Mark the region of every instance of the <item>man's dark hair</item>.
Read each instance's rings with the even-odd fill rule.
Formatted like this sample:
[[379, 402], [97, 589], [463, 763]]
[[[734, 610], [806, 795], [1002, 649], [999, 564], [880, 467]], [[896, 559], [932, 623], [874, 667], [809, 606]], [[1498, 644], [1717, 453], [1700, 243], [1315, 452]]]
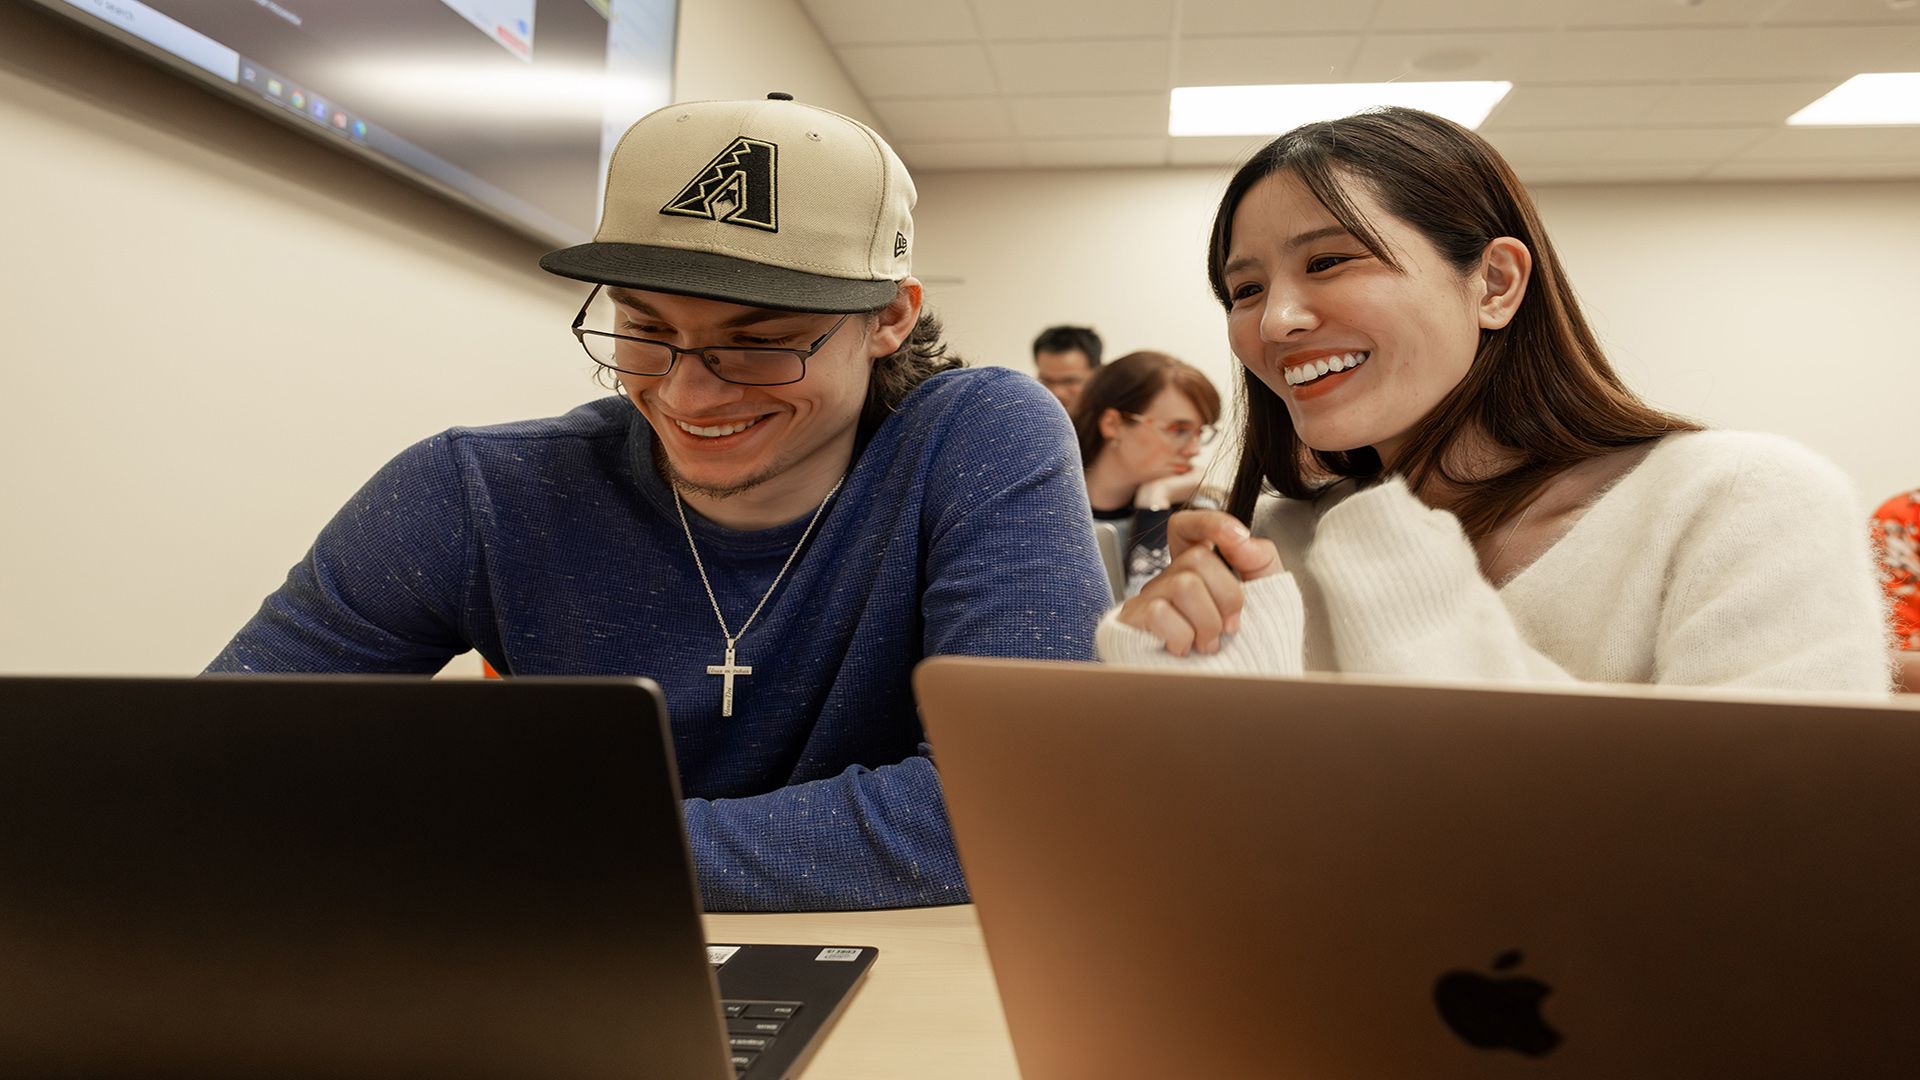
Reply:
[[1078, 350], [1087, 357], [1090, 367], [1097, 368], [1101, 365], [1102, 342], [1099, 336], [1092, 328], [1063, 325], [1048, 328], [1037, 335], [1032, 347], [1035, 358], [1042, 352], [1061, 353]]

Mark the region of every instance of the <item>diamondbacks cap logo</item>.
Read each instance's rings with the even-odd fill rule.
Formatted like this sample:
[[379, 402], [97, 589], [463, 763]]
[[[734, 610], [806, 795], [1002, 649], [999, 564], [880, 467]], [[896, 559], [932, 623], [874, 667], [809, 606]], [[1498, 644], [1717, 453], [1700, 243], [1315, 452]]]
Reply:
[[719, 154], [669, 202], [661, 208], [661, 214], [698, 217], [777, 233], [777, 145], [740, 136]]

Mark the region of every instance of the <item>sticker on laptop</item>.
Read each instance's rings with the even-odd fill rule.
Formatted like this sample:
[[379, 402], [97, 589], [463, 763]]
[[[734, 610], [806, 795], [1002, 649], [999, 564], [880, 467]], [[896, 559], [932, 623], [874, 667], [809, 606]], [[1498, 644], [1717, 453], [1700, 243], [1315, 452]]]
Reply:
[[727, 962], [740, 950], [741, 946], [733, 945], [707, 945], [708, 963], [715, 967], [722, 966]]
[[815, 957], [816, 961], [849, 962], [857, 961], [861, 955], [861, 950], [857, 948], [825, 948]]

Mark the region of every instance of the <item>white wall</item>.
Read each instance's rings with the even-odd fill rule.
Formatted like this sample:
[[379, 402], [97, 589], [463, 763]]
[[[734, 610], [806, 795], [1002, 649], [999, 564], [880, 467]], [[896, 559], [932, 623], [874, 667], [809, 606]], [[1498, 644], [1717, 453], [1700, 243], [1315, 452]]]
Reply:
[[[220, 98], [28, 5], [0, 4], [0, 204], [7, 212], [0, 282], [0, 672], [197, 672], [278, 583], [328, 517], [374, 470], [406, 444], [446, 427], [555, 414], [602, 392], [566, 330], [582, 290], [536, 269], [541, 246]], [[775, 88], [870, 119], [859, 96], [794, 0], [688, 0], [681, 24], [682, 97], [758, 96]]]
[[1800, 439], [1841, 464], [1872, 503], [1920, 485], [1920, 449], [1912, 442], [1920, 385], [1920, 181], [1872, 183], [1778, 184], [1545, 189], [1539, 201], [1590, 316], [1624, 377], [1651, 400], [1719, 426], [1778, 432]]
[[[1536, 200], [1587, 311], [1626, 380], [1652, 402], [1719, 426], [1774, 431], [1800, 438], [1847, 468], [1871, 502], [1920, 484], [1920, 454], [1911, 445], [1920, 353], [1920, 182], [1542, 188]], [[971, 358], [1030, 369], [1029, 344], [1037, 330], [1059, 321], [1092, 324], [1103, 334], [1110, 357], [1138, 348], [1164, 349], [1204, 369], [1225, 392], [1236, 377], [1221, 314], [1205, 287], [1204, 257], [1210, 216], [1231, 169], [949, 173], [921, 176], [916, 270], [929, 281], [928, 300], [946, 318], [951, 338]]]
[[886, 132], [797, 0], [680, 0], [680, 32], [677, 44], [675, 94], [677, 100], [756, 98], [776, 90], [791, 93], [799, 101], [840, 112]]

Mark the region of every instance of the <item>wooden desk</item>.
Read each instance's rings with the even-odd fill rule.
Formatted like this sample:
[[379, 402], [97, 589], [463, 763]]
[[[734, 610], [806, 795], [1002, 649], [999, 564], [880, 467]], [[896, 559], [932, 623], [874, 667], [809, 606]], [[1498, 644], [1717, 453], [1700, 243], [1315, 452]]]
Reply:
[[946, 1080], [992, 1080], [1019, 1076], [974, 909], [970, 906], [840, 913], [708, 915], [705, 919], [708, 941], [876, 946], [881, 952], [863, 983], [803, 1074], [806, 1080]]

